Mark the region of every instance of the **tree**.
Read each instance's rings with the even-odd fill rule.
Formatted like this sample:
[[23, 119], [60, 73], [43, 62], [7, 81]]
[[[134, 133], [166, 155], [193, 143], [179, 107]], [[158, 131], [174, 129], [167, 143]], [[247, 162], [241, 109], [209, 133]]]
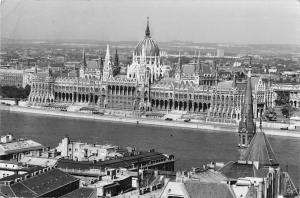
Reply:
[[26, 85], [25, 89], [24, 90], [24, 98], [27, 98], [29, 95], [31, 90], [31, 86], [30, 85]]
[[263, 118], [267, 120], [268, 121], [275, 121], [277, 119], [277, 115], [274, 109], [272, 108], [270, 108], [266, 110], [263, 116]]
[[292, 115], [294, 110], [292, 106], [288, 104], [287, 104], [283, 106], [281, 110], [283, 115], [287, 118], [288, 118]]
[[277, 105], [279, 106], [288, 104], [289, 100], [289, 93], [287, 92], [278, 92], [277, 95], [278, 93], [277, 99], [275, 101], [276, 105]]
[[30, 93], [30, 89], [31, 89], [29, 85], [28, 84], [25, 88], [13, 86], [1, 86], [0, 89], [0, 95], [5, 98], [14, 98], [19, 100], [20, 99], [24, 99], [28, 97]]

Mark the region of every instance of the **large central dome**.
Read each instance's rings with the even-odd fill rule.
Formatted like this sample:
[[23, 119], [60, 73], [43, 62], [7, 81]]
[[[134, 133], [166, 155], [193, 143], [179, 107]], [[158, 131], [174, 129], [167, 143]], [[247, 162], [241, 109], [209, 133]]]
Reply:
[[146, 56], [159, 56], [159, 48], [157, 44], [155, 42], [151, 37], [150, 35], [149, 20], [147, 22], [147, 26], [145, 32], [145, 36], [143, 40], [139, 42], [135, 49], [135, 54], [140, 55], [142, 54], [143, 48], [144, 47], [146, 52]]

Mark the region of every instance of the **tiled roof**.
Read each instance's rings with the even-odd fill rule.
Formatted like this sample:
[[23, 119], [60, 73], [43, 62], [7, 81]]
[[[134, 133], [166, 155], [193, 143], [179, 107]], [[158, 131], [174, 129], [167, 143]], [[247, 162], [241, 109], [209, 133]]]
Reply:
[[78, 179], [61, 171], [57, 169], [53, 169], [31, 177], [27, 179], [16, 182], [8, 186], [0, 185], [0, 191], [4, 194], [9, 197], [36, 197], [41, 196], [46, 193], [47, 193], [64, 186], [72, 182], [74, 182], [78, 180]]
[[191, 198], [235, 198], [235, 196], [233, 192], [227, 184], [219, 183], [202, 183], [195, 181], [189, 181], [184, 183], [186, 189], [188, 193]]
[[61, 198], [81, 198], [96, 197], [96, 190], [92, 188], [80, 188], [74, 191], [72, 191], [72, 192], [60, 197]]
[[192, 75], [195, 74], [195, 65], [190, 64], [186, 64], [182, 66], [183, 73], [188, 75]]
[[233, 81], [225, 81], [218, 83], [218, 84], [217, 88], [220, 89], [231, 89], [235, 87], [232, 85], [234, 85]]
[[98, 66], [97, 61], [87, 61], [87, 68], [90, 69], [99, 69], [99, 64]]
[[251, 77], [251, 84], [252, 90], [254, 90], [256, 86], [259, 81], [260, 77]]
[[243, 155], [243, 160], [250, 161], [258, 161], [260, 165], [265, 166], [275, 166], [279, 165], [279, 164], [274, 153], [272, 148], [264, 132], [257, 132], [255, 136], [253, 138], [244, 156]]
[[221, 172], [213, 170], [214, 169], [207, 169], [205, 171], [193, 174], [190, 176], [194, 179], [197, 179], [202, 182], [211, 183], [219, 183], [227, 180], [227, 176], [226, 178]]
[[243, 177], [255, 177], [257, 174], [257, 170], [254, 165], [255, 164], [251, 164], [236, 162], [230, 161], [232, 162], [229, 162], [223, 167], [218, 171], [220, 172], [229, 179], [237, 179]]

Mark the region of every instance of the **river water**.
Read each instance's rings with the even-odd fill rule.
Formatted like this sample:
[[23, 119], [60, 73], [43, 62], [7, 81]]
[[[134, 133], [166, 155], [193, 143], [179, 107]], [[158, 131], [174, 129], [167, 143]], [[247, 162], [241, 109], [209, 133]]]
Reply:
[[[26, 137], [31, 138], [47, 146], [55, 147], [64, 136], [68, 135], [72, 140], [85, 142], [102, 144], [107, 143], [122, 146], [134, 146], [138, 149], [143, 150], [148, 150], [153, 148], [158, 151], [169, 154], [174, 154], [176, 159], [176, 169], [188, 170], [192, 167], [199, 167], [212, 161], [225, 162], [238, 159], [237, 140], [237, 133], [208, 131], [203, 130], [181, 129], [152, 126], [143, 126], [120, 123], [116, 123], [74, 119], [58, 117], [49, 117], [38, 115], [15, 113], [4, 111], [0, 111], [0, 134], [2, 135], [9, 132], [14, 134], [18, 137]], [[285, 170], [288, 164], [288, 170], [295, 184], [299, 187], [300, 171], [300, 138], [269, 136], [269, 140], [281, 166]]]

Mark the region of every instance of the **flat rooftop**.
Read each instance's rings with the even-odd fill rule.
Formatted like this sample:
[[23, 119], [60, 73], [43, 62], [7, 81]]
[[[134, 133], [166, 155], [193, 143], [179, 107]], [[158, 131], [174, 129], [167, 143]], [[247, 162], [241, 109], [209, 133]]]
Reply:
[[124, 157], [119, 158], [110, 160], [95, 162], [81, 162], [64, 159], [60, 159], [58, 162], [57, 166], [58, 168], [75, 169], [79, 169], [84, 170], [94, 168], [98, 169], [103, 168], [101, 169], [108, 168], [128, 168], [132, 167], [132, 165], [139, 162], [140, 163], [151, 161], [153, 161], [166, 160], [167, 158], [164, 154], [156, 152], [147, 152], [136, 155]]
[[45, 147], [43, 145], [39, 143], [29, 139], [30, 140], [16, 140], [11, 142], [5, 143], [0, 143], [0, 155], [5, 155], [13, 153], [15, 153], [32, 150], [37, 149], [41, 149]]

